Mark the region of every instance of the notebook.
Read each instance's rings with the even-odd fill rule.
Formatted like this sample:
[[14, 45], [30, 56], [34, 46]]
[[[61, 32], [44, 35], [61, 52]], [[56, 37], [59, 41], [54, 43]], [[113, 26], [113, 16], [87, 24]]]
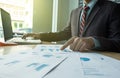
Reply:
[[[5, 41], [6, 42], [12, 42], [20, 44], [40, 44], [41, 42], [41, 40], [27, 39], [23, 39], [20, 37], [15, 37], [13, 36], [13, 32], [11, 22], [11, 18], [10, 14], [6, 11], [4, 9], [0, 8], [0, 29], [1, 29], [0, 33], [4, 32], [3, 33], [3, 34], [1, 38], [1, 39]], [[3, 36], [3, 39], [2, 38]]]

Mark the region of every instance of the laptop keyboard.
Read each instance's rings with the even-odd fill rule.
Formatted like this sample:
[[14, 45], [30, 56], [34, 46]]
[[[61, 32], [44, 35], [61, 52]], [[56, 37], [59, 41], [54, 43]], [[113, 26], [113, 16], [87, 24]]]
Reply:
[[41, 43], [41, 40], [32, 40], [19, 38], [13, 38], [11, 39], [7, 42], [11, 42], [20, 43]]

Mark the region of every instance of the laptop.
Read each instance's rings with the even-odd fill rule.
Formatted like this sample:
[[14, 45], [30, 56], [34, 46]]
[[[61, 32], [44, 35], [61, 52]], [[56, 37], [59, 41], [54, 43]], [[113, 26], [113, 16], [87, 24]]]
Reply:
[[[6, 42], [11, 42], [21, 44], [40, 44], [41, 42], [41, 40], [29, 39], [23, 39], [20, 37], [15, 37], [13, 36], [13, 32], [11, 22], [11, 18], [10, 14], [6, 11], [4, 9], [0, 8], [0, 30], [1, 28], [0, 34], [4, 33], [3, 34], [1, 38], [1, 40], [4, 40]], [[3, 38], [2, 39], [2, 37], [3, 37]]]

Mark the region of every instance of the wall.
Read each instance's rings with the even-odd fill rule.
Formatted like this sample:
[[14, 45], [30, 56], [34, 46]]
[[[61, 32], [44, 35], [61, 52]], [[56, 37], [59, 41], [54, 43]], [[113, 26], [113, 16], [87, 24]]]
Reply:
[[59, 4], [58, 13], [58, 24], [57, 29], [58, 31], [63, 29], [66, 25], [68, 21], [71, 11], [77, 7], [78, 7], [78, 0], [59, 0]]
[[58, 3], [59, 1], [58, 8], [58, 20], [57, 25], [58, 23], [57, 27], [57, 30], [59, 30], [63, 29], [64, 25], [65, 26], [69, 16], [69, 0], [59, 0]]
[[[34, 4], [33, 7], [34, 5], [33, 12], [34, 10], [33, 15], [33, 32], [47, 32], [52, 31], [52, 14], [53, 0], [34, 0]], [[78, 0], [58, 0], [59, 4], [58, 2], [58, 23], [57, 27], [58, 25], [57, 29], [58, 31], [64, 28], [65, 27], [67, 22], [70, 15], [71, 10], [77, 7], [78, 7]]]
[[33, 32], [47, 32], [51, 31], [52, 27], [51, 29], [52, 23], [52, 14], [53, 0], [34, 0], [33, 9]]

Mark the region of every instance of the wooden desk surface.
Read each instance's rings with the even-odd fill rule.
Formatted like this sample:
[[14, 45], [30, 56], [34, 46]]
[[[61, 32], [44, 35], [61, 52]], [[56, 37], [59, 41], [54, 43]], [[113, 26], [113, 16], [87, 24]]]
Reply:
[[[8, 54], [12, 52], [20, 51], [21, 49], [21, 51], [24, 50], [31, 49], [35, 47], [35, 45], [19, 45], [15, 46], [8, 46], [0, 47], [0, 55], [4, 55]], [[116, 59], [120, 60], [120, 53], [112, 52], [99, 52], [99, 53], [107, 56], [112, 57]]]

